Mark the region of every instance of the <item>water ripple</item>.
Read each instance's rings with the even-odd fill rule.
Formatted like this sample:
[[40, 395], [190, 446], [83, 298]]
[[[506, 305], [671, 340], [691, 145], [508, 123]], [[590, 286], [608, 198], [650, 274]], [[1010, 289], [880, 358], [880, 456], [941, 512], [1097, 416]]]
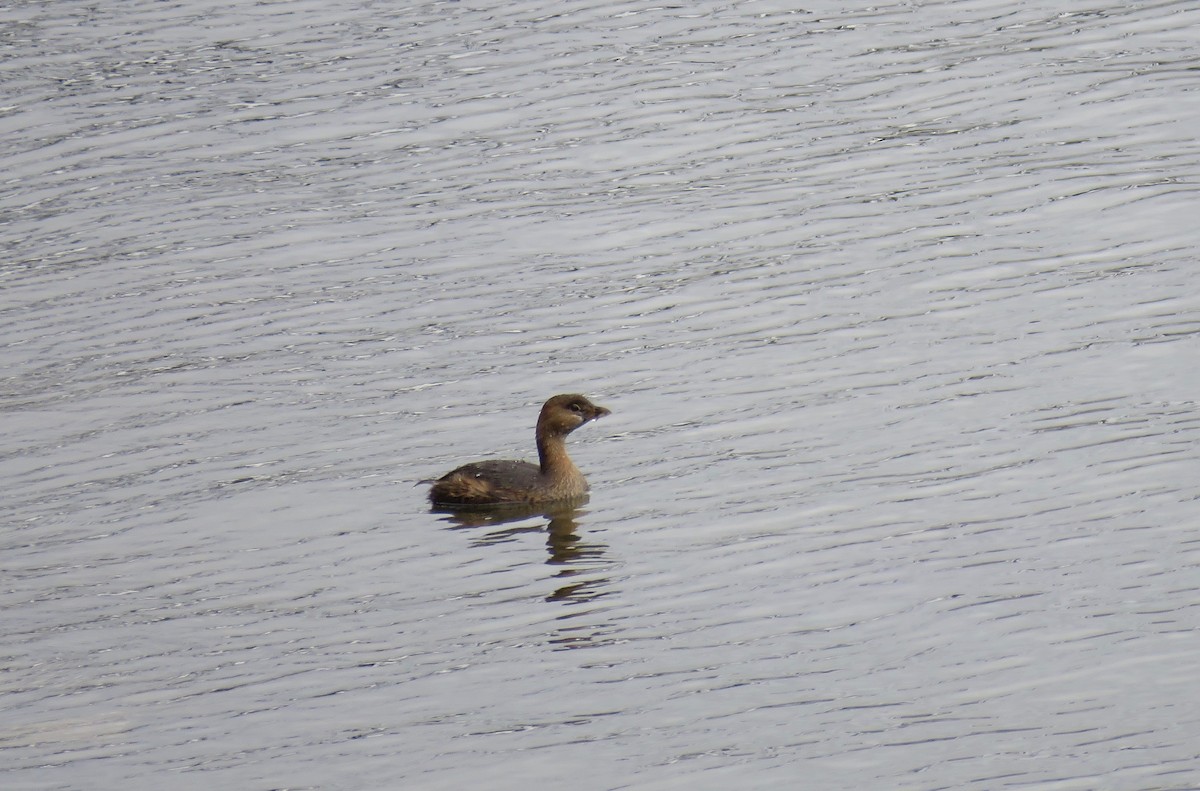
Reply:
[[[989, 2], [799, 9], [787, 4], [516, 4], [213, 3], [195, 6], [134, 2], [111, 8], [22, 2], [0, 10], [4, 78], [0, 379], [7, 649], [0, 734], [6, 787], [159, 786], [164, 772], [184, 783], [297, 788], [514, 786], [780, 788], [802, 763], [811, 784], [826, 788], [1193, 787], [1200, 720], [1187, 709], [1200, 599], [1196, 516], [1200, 307], [1193, 288], [1197, 147], [1192, 4], [1177, 2], [1080, 10]], [[533, 413], [549, 392], [595, 394], [615, 415], [572, 436], [573, 456], [594, 487], [586, 510], [499, 522], [430, 515], [417, 481], [479, 456], [531, 457]]]

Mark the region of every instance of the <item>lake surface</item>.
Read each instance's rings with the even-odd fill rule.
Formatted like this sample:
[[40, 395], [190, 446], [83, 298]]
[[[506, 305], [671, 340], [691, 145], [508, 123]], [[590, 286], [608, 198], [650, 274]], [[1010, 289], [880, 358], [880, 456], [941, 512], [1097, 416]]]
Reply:
[[[895, 4], [483, 2], [48, 2], [1, 8], [0, 379], [4, 651], [0, 687], [0, 784], [6, 789], [1168, 789], [1200, 789], [1200, 409], [1200, 82], [1200, 7], [1193, 3], [928, 2]], [[499, 522], [430, 513], [420, 481], [479, 457], [530, 457], [536, 408], [555, 392], [583, 392], [614, 411], [570, 440], [594, 493], [582, 509]]]

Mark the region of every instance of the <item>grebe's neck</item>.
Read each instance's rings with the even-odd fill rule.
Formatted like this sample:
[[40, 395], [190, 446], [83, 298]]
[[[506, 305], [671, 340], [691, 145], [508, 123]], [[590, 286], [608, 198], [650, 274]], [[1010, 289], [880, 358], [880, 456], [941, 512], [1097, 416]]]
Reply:
[[537, 443], [540, 471], [542, 475], [559, 480], [581, 475], [566, 452], [565, 435], [539, 431], [537, 437]]

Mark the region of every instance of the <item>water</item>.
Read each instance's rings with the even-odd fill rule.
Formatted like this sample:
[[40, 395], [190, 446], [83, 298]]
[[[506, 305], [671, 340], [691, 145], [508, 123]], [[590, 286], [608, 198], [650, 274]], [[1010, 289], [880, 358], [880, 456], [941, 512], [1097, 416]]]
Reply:
[[[17, 3], [4, 8], [2, 352], [4, 625], [0, 780], [6, 789], [141, 788], [774, 788], [1200, 788], [1194, 673], [1200, 603], [1197, 229], [1197, 9], [1187, 3], [1071, 7], [1056, 3], [794, 4], [322, 3]], [[430, 514], [415, 482], [481, 456], [529, 457], [535, 409], [549, 393], [579, 390], [615, 412], [571, 438], [594, 495], [579, 511], [485, 523]]]

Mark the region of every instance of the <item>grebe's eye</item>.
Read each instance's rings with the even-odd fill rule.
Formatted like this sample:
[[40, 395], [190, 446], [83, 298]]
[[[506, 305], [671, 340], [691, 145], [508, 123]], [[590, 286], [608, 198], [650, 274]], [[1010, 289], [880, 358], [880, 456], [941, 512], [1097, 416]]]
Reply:
[[582, 411], [582, 407], [579, 403], [575, 402], [570, 404], [569, 407], [570, 410], [576, 413], [580, 413]]

